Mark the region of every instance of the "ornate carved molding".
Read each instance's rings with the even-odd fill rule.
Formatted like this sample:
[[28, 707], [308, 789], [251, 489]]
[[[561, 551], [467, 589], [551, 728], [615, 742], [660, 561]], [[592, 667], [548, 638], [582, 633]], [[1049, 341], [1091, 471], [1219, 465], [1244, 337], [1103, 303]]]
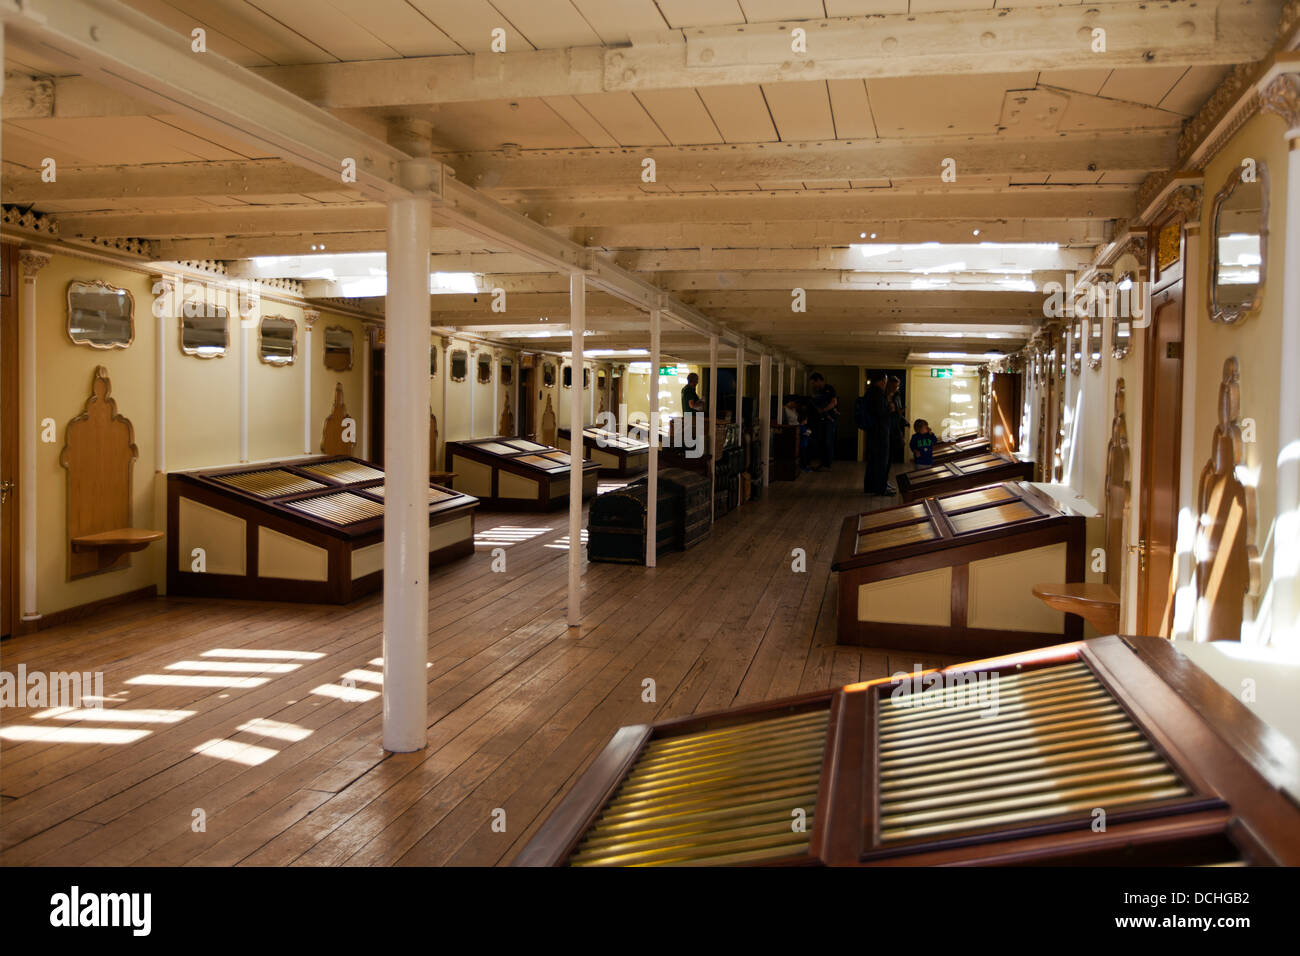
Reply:
[[1166, 203], [1166, 208], [1182, 216], [1185, 222], [1199, 222], [1202, 209], [1203, 190], [1200, 186], [1192, 185], [1184, 185], [1172, 191]]
[[47, 253], [33, 249], [23, 248], [19, 250], [19, 263], [22, 276], [24, 280], [35, 281], [37, 273], [49, 263], [52, 257]]
[[4, 224], [16, 227], [49, 236], [57, 236], [57, 225], [51, 217], [12, 205], [4, 205], [2, 219]]
[[1261, 559], [1256, 543], [1256, 505], [1254, 488], [1240, 481], [1238, 471], [1245, 459], [1240, 422], [1240, 377], [1237, 357], [1226, 358], [1218, 398], [1218, 422], [1214, 431], [1210, 457], [1202, 471], [1198, 492], [1198, 514], [1196, 583], [1198, 603], [1197, 624], [1199, 636], [1209, 640], [1240, 640], [1245, 599], [1258, 595], [1261, 581]]
[[1290, 73], [1279, 75], [1264, 91], [1261, 98], [1261, 105], [1264, 110], [1280, 116], [1290, 129], [1300, 128], [1300, 74]]
[[303, 318], [306, 329], [310, 330], [314, 327], [315, 322], [319, 320], [321, 314], [318, 310], [308, 309], [303, 309]]

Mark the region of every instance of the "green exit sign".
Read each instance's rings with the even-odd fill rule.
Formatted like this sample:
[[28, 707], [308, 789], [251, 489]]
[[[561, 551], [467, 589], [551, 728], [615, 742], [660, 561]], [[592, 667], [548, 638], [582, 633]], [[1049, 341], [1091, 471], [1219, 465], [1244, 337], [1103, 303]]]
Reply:
[[663, 376], [675, 376], [680, 374], [678, 365], [668, 365], [666, 366], [661, 366], [658, 373]]
[[933, 378], [953, 378], [953, 368], [930, 368], [930, 376]]

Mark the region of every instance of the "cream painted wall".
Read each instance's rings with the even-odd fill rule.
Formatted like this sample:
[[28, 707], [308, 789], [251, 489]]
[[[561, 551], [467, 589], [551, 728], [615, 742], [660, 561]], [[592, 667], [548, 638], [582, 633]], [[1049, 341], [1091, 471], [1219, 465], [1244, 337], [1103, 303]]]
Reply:
[[[155, 445], [157, 388], [156, 351], [159, 323], [153, 314], [153, 282], [147, 273], [78, 257], [56, 254], [36, 279], [37, 420], [53, 419], [57, 441], [37, 444], [37, 513], [41, 536], [37, 543], [38, 609], [43, 615], [153, 585], [162, 590], [165, 580], [162, 542], [132, 556], [128, 569], [67, 581], [67, 472], [59, 463], [68, 422], [84, 409], [96, 365], [107, 367], [118, 412], [132, 423], [138, 455], [133, 468], [133, 525], [165, 530], [165, 483], [158, 474], [158, 450]], [[162, 322], [166, 379], [166, 467], [171, 471], [238, 463], [240, 452], [239, 362], [249, 360], [249, 459], [291, 457], [302, 453], [304, 356], [301, 307], [262, 298], [262, 312], [287, 316], [298, 324], [299, 359], [291, 367], [275, 368], [257, 361], [257, 326], [247, 335], [250, 354], [244, 356], [238, 318], [231, 319], [231, 349], [221, 358], [202, 359], [180, 353], [178, 319], [168, 317]], [[362, 422], [362, 322], [349, 317], [322, 311], [313, 336], [311, 434], [317, 451], [324, 419], [330, 412], [335, 381], [343, 382], [348, 410]], [[135, 338], [129, 349], [100, 350], [73, 344], [66, 334], [66, 294], [68, 283], [76, 279], [104, 281], [129, 290], [135, 301]], [[354, 330], [356, 352], [352, 371], [336, 373], [323, 368], [324, 326], [339, 324]], [[210, 299], [219, 294], [210, 286]]]
[[[1202, 284], [1201, 308], [1187, 320], [1197, 322], [1195, 411], [1193, 461], [1195, 476], [1209, 459], [1214, 428], [1218, 421], [1217, 396], [1225, 358], [1235, 355], [1240, 365], [1241, 419], [1253, 419], [1256, 440], [1243, 445], [1246, 473], [1256, 484], [1256, 544], [1262, 556], [1262, 582], [1258, 598], [1252, 603], [1263, 632], [1257, 638], [1266, 641], [1272, 565], [1272, 531], [1276, 514], [1276, 460], [1278, 452], [1277, 419], [1281, 376], [1298, 374], [1298, 370], [1282, 368], [1279, 361], [1282, 324], [1282, 265], [1284, 261], [1287, 157], [1284, 121], [1273, 113], [1259, 113], [1243, 126], [1206, 166], [1201, 229], [1205, 268], [1196, 280]], [[1213, 247], [1211, 227], [1214, 199], [1229, 174], [1248, 157], [1267, 169], [1269, 182], [1268, 258], [1262, 312], [1233, 326], [1209, 322], [1208, 272]], [[1257, 636], [1244, 632], [1243, 641]]]
[[[979, 375], [977, 366], [963, 366], [950, 378], [933, 378], [931, 368], [946, 368], [950, 366], [915, 366], [908, 369], [907, 395], [909, 423], [921, 418], [927, 419], [934, 434], [943, 435], [947, 429], [957, 434], [978, 428], [979, 406]], [[969, 396], [969, 402], [960, 402], [961, 396]], [[974, 420], [970, 425], [965, 424], [968, 419]]]

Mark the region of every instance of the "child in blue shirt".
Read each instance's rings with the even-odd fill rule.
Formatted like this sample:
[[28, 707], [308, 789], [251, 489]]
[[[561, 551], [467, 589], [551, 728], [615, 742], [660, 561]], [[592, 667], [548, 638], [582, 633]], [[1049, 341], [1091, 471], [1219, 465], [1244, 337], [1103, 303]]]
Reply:
[[927, 421], [923, 419], [917, 419], [914, 423], [914, 433], [910, 440], [909, 445], [916, 465], [933, 465], [933, 449], [937, 441], [936, 437], [931, 431]]

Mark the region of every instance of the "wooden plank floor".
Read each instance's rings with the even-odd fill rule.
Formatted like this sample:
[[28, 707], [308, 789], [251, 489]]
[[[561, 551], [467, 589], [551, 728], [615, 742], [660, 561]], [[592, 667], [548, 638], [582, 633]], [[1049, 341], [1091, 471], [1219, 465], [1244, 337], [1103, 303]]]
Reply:
[[[684, 554], [664, 555], [656, 569], [604, 564], [585, 566], [582, 628], [565, 626], [567, 514], [477, 516], [477, 555], [435, 571], [430, 584], [429, 746], [415, 755], [381, 751], [381, 602], [378, 595], [345, 608], [163, 598], [116, 607], [91, 619], [5, 642], [0, 651], [6, 671], [102, 671], [106, 709], [59, 713], [7, 709], [0, 733], [0, 863], [7, 865], [489, 865], [509, 863], [617, 727], [795, 694], [951, 660], [835, 644], [835, 582], [829, 570], [838, 523], [850, 512], [888, 503], [860, 495], [861, 466], [841, 465], [830, 473], [806, 474], [718, 521], [705, 543]], [[806, 550], [807, 572], [792, 571], [794, 548]], [[506, 571], [491, 571], [492, 550], [505, 549]], [[495, 810], [505, 810], [505, 833], [491, 828]], [[654, 702], [642, 700], [646, 680], [654, 681]]]

